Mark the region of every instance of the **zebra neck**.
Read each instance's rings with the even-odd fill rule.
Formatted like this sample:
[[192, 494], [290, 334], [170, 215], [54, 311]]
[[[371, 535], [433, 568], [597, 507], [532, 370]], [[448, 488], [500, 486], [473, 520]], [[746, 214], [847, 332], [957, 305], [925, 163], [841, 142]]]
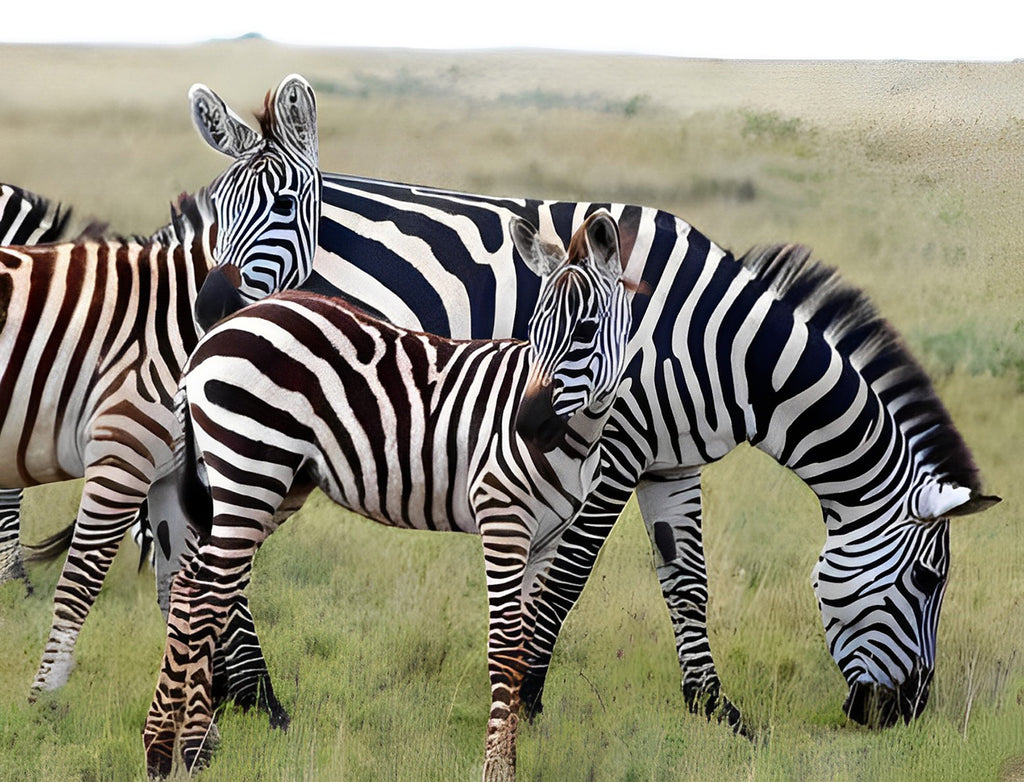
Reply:
[[583, 454], [589, 453], [600, 439], [602, 435], [612, 410], [612, 406], [610, 405], [602, 411], [596, 412], [588, 408], [580, 411], [572, 416], [567, 423], [568, 437], [572, 442], [572, 446], [576, 452]]

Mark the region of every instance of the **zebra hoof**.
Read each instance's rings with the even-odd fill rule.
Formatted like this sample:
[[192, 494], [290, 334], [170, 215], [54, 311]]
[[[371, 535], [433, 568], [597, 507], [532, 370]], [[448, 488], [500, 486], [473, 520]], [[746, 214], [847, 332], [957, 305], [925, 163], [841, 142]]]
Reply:
[[713, 718], [720, 724], [724, 724], [735, 734], [756, 743], [757, 739], [754, 731], [745, 723], [741, 712], [727, 697], [721, 694], [719, 686], [715, 686], [710, 690], [700, 690], [683, 685], [684, 698], [691, 713], [701, 714], [710, 722]]
[[291, 719], [289, 713], [283, 707], [279, 706], [271, 709], [269, 715], [270, 727], [274, 729], [279, 729], [284, 732], [289, 728]]
[[14, 546], [0, 550], [0, 585], [16, 581], [22, 582], [25, 588], [25, 597], [30, 597], [33, 593], [33, 588], [25, 570], [20, 546], [17, 542]]
[[219, 730], [215, 723], [210, 723], [207, 733], [199, 741], [191, 740], [183, 742], [182, 750], [182, 759], [188, 773], [192, 774], [208, 767], [213, 754], [220, 742]]
[[531, 723], [538, 716], [543, 712], [542, 698], [545, 681], [545, 674], [536, 672], [531, 669], [526, 672], [520, 687], [520, 714]]

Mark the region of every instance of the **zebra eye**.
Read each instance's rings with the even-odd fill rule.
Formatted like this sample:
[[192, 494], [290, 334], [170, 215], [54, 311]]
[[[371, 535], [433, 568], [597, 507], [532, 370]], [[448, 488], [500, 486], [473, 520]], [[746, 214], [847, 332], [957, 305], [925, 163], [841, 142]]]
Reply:
[[583, 343], [588, 343], [593, 341], [596, 335], [598, 326], [596, 321], [592, 320], [586, 320], [577, 323], [573, 330], [573, 337], [575, 341]]
[[933, 594], [939, 585], [942, 577], [940, 572], [920, 562], [915, 562], [912, 567], [911, 574], [911, 581], [915, 587], [925, 594]]
[[290, 216], [293, 214], [295, 207], [295, 202], [294, 198], [286, 196], [281, 196], [276, 199], [272, 207], [271, 211], [275, 214], [283, 216]]

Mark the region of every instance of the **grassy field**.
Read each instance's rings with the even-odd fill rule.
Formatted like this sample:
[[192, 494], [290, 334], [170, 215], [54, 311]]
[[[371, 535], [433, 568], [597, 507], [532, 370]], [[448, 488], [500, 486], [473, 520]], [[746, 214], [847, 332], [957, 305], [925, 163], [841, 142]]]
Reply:
[[[869, 293], [924, 363], [1002, 506], [954, 525], [952, 574], [943, 612], [932, 702], [917, 723], [877, 733], [847, 723], [840, 709], [846, 687], [825, 648], [808, 576], [824, 538], [814, 498], [797, 479], [758, 452], [742, 447], [705, 472], [710, 639], [728, 692], [769, 741], [756, 747], [688, 714], [682, 703], [670, 627], [636, 506], [627, 509], [557, 647], [542, 717], [520, 732], [520, 777], [525, 780], [960, 780], [1024, 780], [1024, 537], [1018, 512], [1024, 414], [1024, 65], [737, 63], [506, 52], [490, 54], [297, 50], [249, 40], [178, 49], [0, 47], [0, 178], [76, 205], [78, 226], [95, 215], [122, 232], [149, 232], [166, 220], [168, 201], [207, 182], [224, 164], [191, 130], [185, 95], [191, 83], [203, 80], [238, 109], [259, 107], [263, 92], [290, 72], [301, 72], [318, 88], [323, 169], [490, 193], [640, 202], [672, 210], [733, 251], [780, 239], [804, 242]], [[280, 697], [294, 717], [288, 733], [270, 731], [262, 717], [228, 711], [218, 719], [223, 742], [203, 780], [445, 780], [478, 778], [487, 708], [483, 571], [476, 538], [396, 532], [342, 513], [317, 498], [267, 543], [257, 561], [250, 597]], [[128, 780], [144, 778], [140, 733], [164, 643], [150, 572], [136, 573], [135, 548], [127, 545], [80, 639], [77, 668], [65, 690], [29, 707], [25, 696], [47, 633], [58, 565], [33, 567], [34, 596], [9, 585], [0, 589], [0, 780]], [[77, 483], [31, 490], [26, 503], [25, 537], [32, 542], [62, 526], [75, 511]]]

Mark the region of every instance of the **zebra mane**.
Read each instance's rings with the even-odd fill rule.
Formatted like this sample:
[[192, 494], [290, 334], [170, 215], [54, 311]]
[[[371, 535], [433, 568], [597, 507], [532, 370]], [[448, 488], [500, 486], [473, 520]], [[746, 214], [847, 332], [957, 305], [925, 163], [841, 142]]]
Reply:
[[279, 142], [281, 141], [276, 131], [277, 125], [274, 116], [274, 94], [272, 90], [268, 90], [265, 96], [263, 108], [253, 113], [258, 123], [264, 139], [273, 140]]
[[170, 222], [140, 241], [166, 245], [174, 243], [185, 244], [191, 242], [197, 233], [201, 232], [203, 226], [214, 219], [210, 205], [207, 188], [202, 188], [194, 194], [183, 192], [170, 205]]
[[900, 416], [904, 427], [909, 424], [918, 435], [914, 448], [950, 481], [980, 492], [980, 474], [971, 454], [923, 368], [909, 352], [897, 331], [882, 317], [864, 292], [844, 282], [836, 269], [812, 260], [810, 248], [796, 244], [776, 244], [754, 247], [740, 258], [740, 262], [783, 303], [792, 308], [795, 318], [823, 335], [828, 344], [845, 356], [871, 387], [894, 371], [898, 372], [899, 399], [906, 413]]
[[[34, 244], [45, 244], [60, 241], [64, 236], [73, 210], [61, 203], [14, 185], [2, 184], [0, 188], [12, 192], [24, 202], [28, 204], [33, 217], [23, 221], [20, 228], [7, 237], [6, 243], [12, 245], [20, 245], [30, 242]], [[45, 226], [44, 230], [32, 239], [31, 234]], [[52, 209], [52, 214], [47, 214]]]

